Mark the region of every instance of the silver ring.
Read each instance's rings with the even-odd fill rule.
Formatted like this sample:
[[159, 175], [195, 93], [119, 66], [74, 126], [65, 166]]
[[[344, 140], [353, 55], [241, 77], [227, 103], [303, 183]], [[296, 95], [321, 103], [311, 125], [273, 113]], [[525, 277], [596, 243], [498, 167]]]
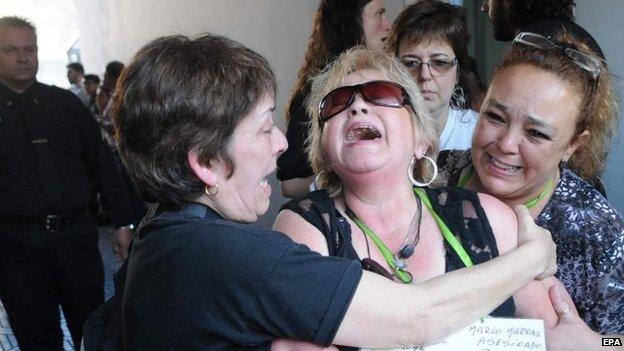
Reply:
[[563, 311], [559, 313], [557, 313], [559, 317], [560, 317], [571, 311], [571, 310], [569, 307]]

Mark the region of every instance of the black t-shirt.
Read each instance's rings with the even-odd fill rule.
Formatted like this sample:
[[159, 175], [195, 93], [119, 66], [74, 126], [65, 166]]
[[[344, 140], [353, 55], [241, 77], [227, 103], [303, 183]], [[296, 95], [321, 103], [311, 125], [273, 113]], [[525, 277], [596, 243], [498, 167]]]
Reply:
[[127, 350], [233, 350], [248, 349], [269, 350], [271, 340], [278, 338], [304, 340], [323, 345], [331, 344], [361, 277], [361, 269], [358, 262], [322, 256], [309, 250], [306, 246], [294, 243], [285, 235], [256, 226], [226, 221], [205, 206], [189, 205], [206, 209], [204, 214], [177, 212], [164, 212], [148, 222], [140, 231], [134, 242], [129, 260], [127, 280], [123, 298], [122, 317], [123, 338]]

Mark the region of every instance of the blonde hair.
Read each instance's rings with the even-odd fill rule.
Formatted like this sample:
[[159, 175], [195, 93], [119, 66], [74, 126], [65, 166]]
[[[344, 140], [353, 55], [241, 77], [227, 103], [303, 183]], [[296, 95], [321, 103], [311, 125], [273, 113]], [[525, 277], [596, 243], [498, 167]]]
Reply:
[[504, 69], [512, 66], [526, 64], [555, 75], [571, 87], [576, 89], [578, 95], [581, 99], [579, 114], [576, 121], [575, 136], [586, 130], [591, 134], [588, 141], [579, 147], [568, 161], [569, 168], [589, 182], [595, 183], [603, 172], [605, 160], [608, 154], [611, 139], [616, 126], [618, 105], [615, 93], [611, 85], [611, 78], [607, 69], [606, 62], [600, 60], [598, 55], [585, 44], [570, 34], [565, 32], [556, 36], [554, 40], [559, 45], [573, 48], [591, 56], [602, 62], [601, 71], [598, 77], [594, 79], [588, 71], [580, 67], [560, 50], [547, 50], [535, 48], [520, 44], [512, 45], [506, 53], [494, 73], [492, 79]]
[[[315, 173], [319, 173], [319, 186], [331, 194], [341, 189], [341, 182], [339, 178], [331, 169], [325, 158], [321, 141], [323, 126], [318, 117], [318, 107], [320, 102], [328, 93], [337, 88], [344, 85], [344, 81], [349, 74], [358, 71], [368, 69], [380, 72], [385, 79], [401, 85], [407, 93], [411, 103], [411, 107], [405, 106], [410, 113], [415, 140], [428, 146], [427, 155], [435, 159], [438, 151], [438, 136], [434, 121], [424, 103], [423, 99], [413, 78], [403, 65], [392, 55], [367, 49], [363, 47], [355, 47], [343, 53], [322, 72], [313, 79], [311, 86], [311, 92], [306, 104], [308, 113], [311, 117], [308, 137], [306, 141], [309, 160]], [[433, 173], [432, 167], [426, 162], [418, 162], [414, 168], [414, 179], [430, 179]]]

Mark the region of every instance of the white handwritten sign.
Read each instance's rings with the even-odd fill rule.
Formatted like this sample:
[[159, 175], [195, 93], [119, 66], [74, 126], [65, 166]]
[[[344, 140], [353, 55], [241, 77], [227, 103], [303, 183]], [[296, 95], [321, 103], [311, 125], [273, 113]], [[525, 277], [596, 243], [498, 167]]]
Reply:
[[[490, 317], [481, 319], [469, 326], [453, 334], [443, 341], [437, 344], [428, 346], [396, 349], [383, 349], [387, 351], [414, 351], [418, 350], [429, 351], [454, 351], [458, 350], [467, 351], [546, 351], [544, 324], [542, 320], [529, 319], [497, 318]], [[369, 349], [362, 349], [362, 351], [374, 351]]]

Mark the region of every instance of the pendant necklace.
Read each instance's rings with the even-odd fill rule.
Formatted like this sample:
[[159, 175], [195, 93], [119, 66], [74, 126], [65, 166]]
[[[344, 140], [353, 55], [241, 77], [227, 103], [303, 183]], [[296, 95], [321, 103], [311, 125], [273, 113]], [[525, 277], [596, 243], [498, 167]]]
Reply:
[[[422, 207], [420, 199], [416, 196], [417, 204], [417, 208], [413, 216], [408, 230], [402, 245], [394, 254], [375, 232], [373, 229], [368, 226], [356, 215], [352, 211], [345, 202], [346, 213], [363, 232], [367, 244], [368, 258], [370, 261], [370, 253], [368, 245], [368, 238], [370, 238], [382, 254], [387, 264], [393, 271], [395, 276], [404, 283], [411, 283], [413, 279], [411, 274], [407, 270], [406, 260], [413, 255], [415, 247], [418, 243], [420, 235], [420, 231], [422, 216]], [[415, 233], [412, 239], [411, 233]]]

